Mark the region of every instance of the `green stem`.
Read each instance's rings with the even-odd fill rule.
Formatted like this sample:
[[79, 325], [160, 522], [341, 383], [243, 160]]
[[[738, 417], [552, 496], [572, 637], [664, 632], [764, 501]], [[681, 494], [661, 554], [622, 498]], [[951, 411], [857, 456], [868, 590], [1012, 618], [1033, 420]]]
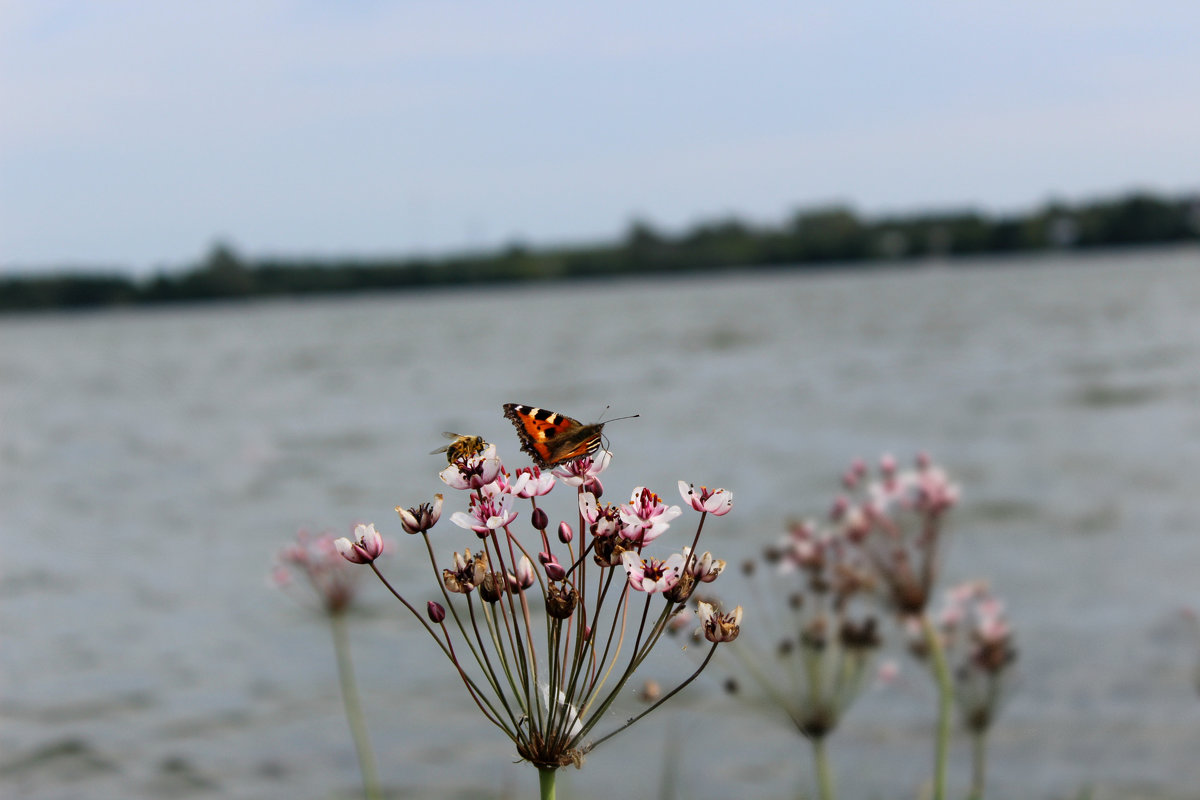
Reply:
[[984, 794], [986, 767], [986, 729], [974, 733], [972, 740], [972, 780], [969, 800], [983, 800]]
[[921, 624], [925, 640], [928, 647], [931, 664], [938, 691], [938, 715], [935, 745], [935, 767], [932, 800], [944, 800], [948, 749], [951, 727], [952, 697], [953, 687], [941, 639], [927, 614], [921, 614]]
[[555, 800], [556, 794], [556, 770], [547, 768], [539, 768], [539, 776], [540, 800]]
[[355, 678], [351, 659], [345, 618], [343, 614], [331, 614], [331, 621], [342, 697], [346, 716], [355, 745], [367, 800], [379, 800], [382, 796], [373, 750], [367, 730]]
[[822, 800], [833, 800], [833, 780], [825, 745], [825, 736], [811, 738], [818, 783], [818, 797]]

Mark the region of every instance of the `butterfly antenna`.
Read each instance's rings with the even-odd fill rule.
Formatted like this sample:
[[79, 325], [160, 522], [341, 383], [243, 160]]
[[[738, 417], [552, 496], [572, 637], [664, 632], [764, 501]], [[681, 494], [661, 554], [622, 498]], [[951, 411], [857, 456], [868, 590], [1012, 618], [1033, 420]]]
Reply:
[[611, 407], [610, 405], [606, 405], [604, 411], [596, 422], [605, 422], [605, 424], [619, 420], [640, 417], [640, 414], [637, 414], [614, 418], [606, 421], [603, 420], [604, 414], [608, 412]]

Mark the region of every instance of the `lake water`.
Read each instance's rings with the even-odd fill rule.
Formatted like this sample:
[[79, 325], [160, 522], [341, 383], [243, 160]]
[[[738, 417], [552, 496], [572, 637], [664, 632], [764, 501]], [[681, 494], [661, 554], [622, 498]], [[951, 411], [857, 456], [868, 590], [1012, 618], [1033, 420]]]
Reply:
[[[1069, 798], [1092, 786], [1095, 798], [1200, 797], [1200, 699], [1191, 683], [1198, 648], [1178, 610], [1200, 602], [1200, 249], [1184, 248], [816, 274], [761, 273], [681, 279], [0, 318], [0, 796], [34, 798], [327, 798], [354, 795], [359, 784], [325, 624], [268, 585], [271, 556], [301, 528], [345, 530], [366, 519], [402, 536], [392, 510], [433, 496], [443, 429], [483, 434], [516, 466], [525, 462], [499, 406], [511, 400], [556, 408], [582, 418], [641, 413], [606, 429], [616, 458], [604, 481], [614, 498], [643, 483], [671, 497], [678, 478], [733, 489], [735, 510], [706, 528], [706, 547], [736, 563], [775, 538], [789, 516], [822, 513], [851, 457], [930, 450], [962, 483], [945, 580], [985, 576], [1008, 603], [1020, 651], [1020, 683], [993, 732], [992, 798]], [[351, 634], [384, 781], [394, 797], [531, 797], [537, 779], [479, 715], [419, 629], [372, 582]], [[593, 753], [582, 771], [563, 774], [560, 797], [609, 798], [616, 779], [635, 796], [658, 797], [664, 771], [674, 776], [674, 797], [789, 797], [812, 785], [806, 746], [782, 723], [740, 708], [718, 691], [727, 664], [713, 669], [675, 702]], [[930, 769], [932, 694], [922, 673], [901, 655], [901, 684], [865, 694], [830, 744], [844, 798], [913, 798]], [[421, 602], [434, 594], [418, 541], [406, 538], [386, 569]], [[475, 542], [445, 520], [437, 530], [445, 554]], [[965, 793], [967, 751], [960, 741], [953, 751], [952, 794]], [[691, 664], [666, 652], [655, 678]], [[613, 712], [613, 727], [636, 705]]]

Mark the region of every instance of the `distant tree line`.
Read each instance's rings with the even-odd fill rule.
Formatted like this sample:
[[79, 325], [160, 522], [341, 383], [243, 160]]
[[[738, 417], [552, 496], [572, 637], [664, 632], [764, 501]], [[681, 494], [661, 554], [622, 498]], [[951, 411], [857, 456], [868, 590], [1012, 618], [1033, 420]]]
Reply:
[[1114, 247], [1200, 240], [1200, 194], [1172, 199], [1137, 193], [1123, 198], [1075, 205], [1053, 202], [1027, 215], [992, 217], [976, 212], [933, 213], [863, 220], [847, 207], [836, 206], [802, 211], [781, 226], [755, 226], [734, 218], [703, 223], [675, 237], [659, 231], [645, 221], [635, 221], [622, 241], [595, 245], [534, 249], [515, 244], [497, 252], [425, 258], [301, 260], [281, 259], [242, 260], [228, 245], [217, 244], [202, 263], [179, 273], [160, 273], [148, 279], [134, 279], [119, 272], [73, 272], [0, 278], [0, 310], [75, 308], [269, 296], [354, 292], [517, 281], [608, 277], [743, 268], [817, 269], [847, 264], [1057, 249]]

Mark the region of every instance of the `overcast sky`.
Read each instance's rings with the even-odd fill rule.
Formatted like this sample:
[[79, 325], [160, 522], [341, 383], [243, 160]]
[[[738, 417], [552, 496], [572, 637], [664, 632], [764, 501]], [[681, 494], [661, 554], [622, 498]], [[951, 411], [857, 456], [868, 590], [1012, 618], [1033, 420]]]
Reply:
[[669, 231], [732, 212], [756, 222], [780, 221], [799, 208], [840, 200], [867, 214], [969, 206], [989, 210], [1025, 210], [1053, 197], [1079, 201], [1140, 188], [1173, 193], [1200, 187], [1200, 2], [1011, 1], [1003, 2], [605, 2], [303, 2], [220, 0], [197, 2], [75, 2], [0, 0], [0, 264], [4, 267], [124, 266], [139, 272], [194, 263], [220, 238], [248, 256], [435, 253], [521, 241], [536, 245], [616, 237], [637, 216]]

